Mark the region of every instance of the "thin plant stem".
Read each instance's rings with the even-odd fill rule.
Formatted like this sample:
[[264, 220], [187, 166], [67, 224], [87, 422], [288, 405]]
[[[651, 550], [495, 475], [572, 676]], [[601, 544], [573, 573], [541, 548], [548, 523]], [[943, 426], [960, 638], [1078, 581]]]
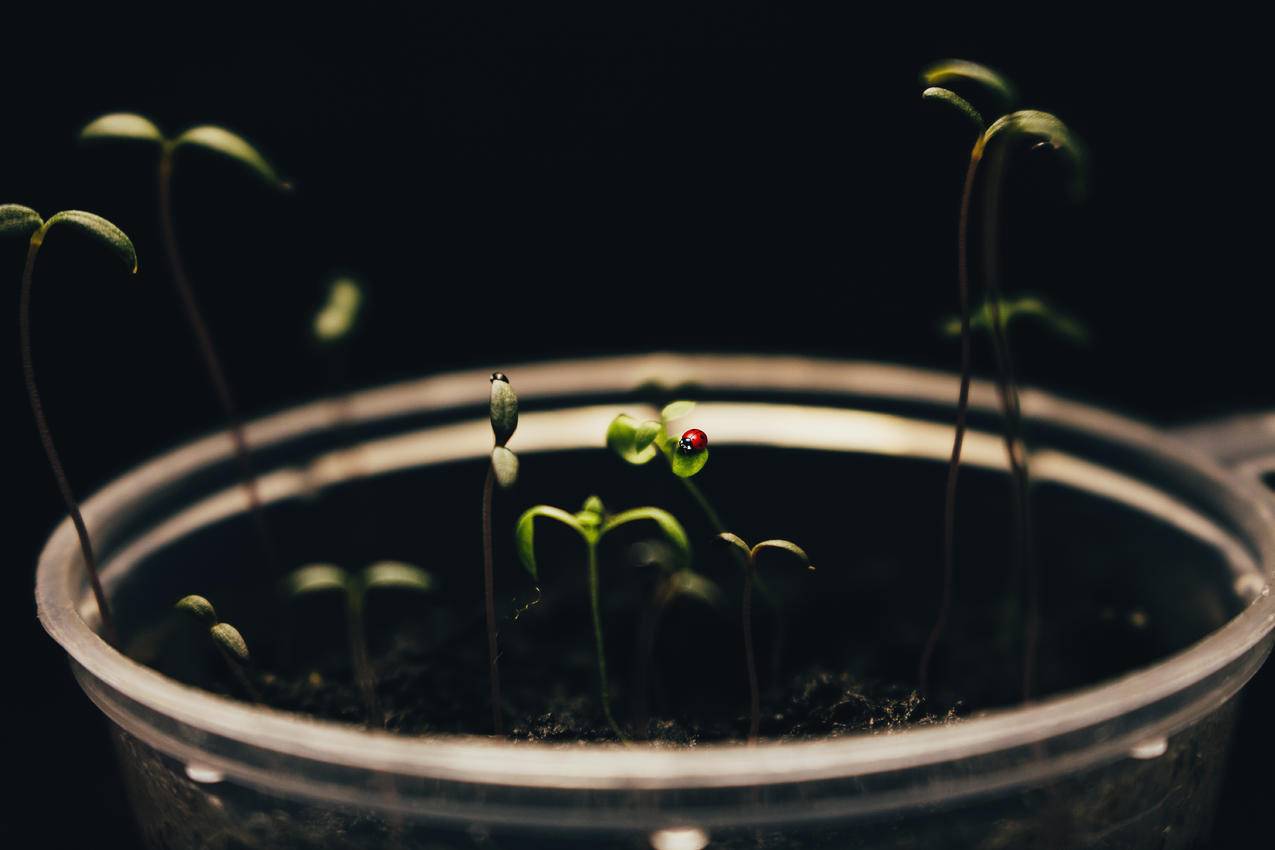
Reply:
[[23, 374], [29, 400], [43, 448], [76, 532], [89, 580], [99, 612], [105, 637], [112, 646], [119, 647], [118, 635], [108, 602], [99, 577], [98, 566], [87, 527], [78, 502], [73, 493], [53, 441], [36, 383], [33, 365], [30, 326], [30, 304], [34, 267], [41, 240], [33, 239], [28, 249], [21, 287], [19, 324]]
[[943, 580], [939, 614], [929, 635], [919, 665], [918, 684], [921, 694], [927, 693], [929, 672], [934, 652], [945, 631], [952, 602], [955, 549], [955, 513], [960, 462], [965, 434], [972, 372], [968, 253], [968, 230], [970, 206], [982, 148], [981, 144], [976, 144], [971, 154], [963, 186], [958, 224], [958, 285], [961, 333], [961, 371], [953, 442], [947, 476], [944, 511], [943, 542]]
[[609, 690], [601, 619], [597, 553], [596, 543], [591, 542], [587, 544], [588, 561], [587, 565], [588, 585], [598, 671], [600, 682], [600, 693], [604, 715], [612, 730], [622, 742], [627, 742], [627, 738], [621, 730], [612, 713]]
[[256, 476], [242, 422], [232, 392], [196, 298], [182, 259], [176, 235], [172, 199], [173, 148], [171, 143], [166, 143], [161, 154], [158, 173], [158, 190], [161, 232], [172, 279], [210, 379], [220, 402], [232, 439], [241, 479], [249, 500], [250, 510], [268, 561], [273, 571], [278, 562], [275, 545], [262, 511]]
[[750, 695], [750, 721], [748, 737], [748, 743], [751, 747], [756, 745], [759, 733], [760, 717], [760, 695], [754, 650], [751, 620], [751, 602], [755, 565], [754, 559], [750, 556], [746, 567], [741, 616]]
[[483, 492], [482, 513], [484, 568], [485, 612], [489, 661], [490, 696], [492, 715], [493, 734], [501, 735], [503, 728], [503, 718], [498, 661], [498, 639], [494, 600], [494, 570], [492, 518], [494, 471], [489, 462]]
[[693, 499], [703, 512], [708, 520], [715, 534], [721, 534], [727, 531], [725, 526], [720, 517], [714, 508], [691, 478], [678, 477]]
[[1033, 553], [1029, 471], [1022, 426], [1021, 406], [1007, 334], [1000, 305], [999, 269], [1000, 187], [1003, 174], [1003, 153], [993, 158], [993, 168], [984, 199], [984, 293], [991, 306], [991, 335], [997, 370], [998, 392], [1004, 423], [1004, 436], [1013, 484], [1017, 536], [1014, 549], [1019, 574], [1024, 576], [1025, 616], [1022, 699], [1028, 701], [1034, 691], [1035, 663], [1039, 631], [1039, 583]]
[[361, 590], [355, 586], [347, 589], [347, 621], [348, 639], [355, 675], [364, 700], [368, 715], [368, 722], [378, 728], [385, 728], [385, 719], [376, 691], [375, 675], [371, 661], [365, 630], [364, 603]]
[[236, 680], [252, 702], [258, 704], [265, 704], [260, 692], [242, 666], [242, 662], [235, 658], [229, 653], [219, 647], [218, 650], [229, 667]]

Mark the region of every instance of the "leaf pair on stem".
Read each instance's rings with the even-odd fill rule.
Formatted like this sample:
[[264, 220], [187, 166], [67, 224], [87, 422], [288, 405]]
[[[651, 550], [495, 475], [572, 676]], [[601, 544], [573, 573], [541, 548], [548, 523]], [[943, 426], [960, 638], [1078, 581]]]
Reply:
[[231, 625], [220, 620], [213, 606], [206, 598], [196, 595], [187, 595], [174, 604], [175, 609], [184, 612], [208, 628], [209, 637], [233, 674], [253, 702], [261, 703], [262, 699], [259, 691], [253, 684], [249, 675], [251, 660], [247, 645], [239, 631]]

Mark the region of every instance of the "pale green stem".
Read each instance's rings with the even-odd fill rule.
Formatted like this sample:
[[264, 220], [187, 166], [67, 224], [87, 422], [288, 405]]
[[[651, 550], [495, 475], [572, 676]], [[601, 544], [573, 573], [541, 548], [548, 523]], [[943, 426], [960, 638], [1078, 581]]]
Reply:
[[597, 546], [596, 541], [588, 541], [587, 545], [588, 561], [588, 588], [594, 633], [601, 701], [605, 718], [614, 732], [621, 741], [627, 743], [628, 740], [613, 717], [610, 700], [601, 617], [598, 573]]

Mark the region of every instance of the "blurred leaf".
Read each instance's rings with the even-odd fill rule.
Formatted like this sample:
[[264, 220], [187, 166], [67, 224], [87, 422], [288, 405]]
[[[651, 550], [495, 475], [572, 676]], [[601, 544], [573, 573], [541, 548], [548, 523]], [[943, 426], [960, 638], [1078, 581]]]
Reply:
[[683, 596], [697, 599], [713, 607], [721, 607], [724, 595], [718, 585], [706, 577], [690, 569], [682, 569], [672, 574], [669, 578], [671, 596]]
[[350, 577], [345, 570], [333, 564], [319, 563], [301, 567], [288, 574], [283, 581], [284, 596], [290, 598], [319, 592], [334, 591], [347, 592], [350, 586]]
[[660, 437], [666, 433], [664, 425], [660, 421], [646, 420], [637, 426], [634, 436], [634, 447], [637, 452], [645, 452]]
[[510, 450], [502, 446], [498, 446], [493, 449], [491, 456], [492, 468], [497, 482], [501, 489], [508, 489], [516, 484], [519, 468], [519, 461], [516, 455]]
[[589, 543], [591, 538], [574, 516], [561, 509], [540, 504], [531, 508], [524, 512], [517, 521], [515, 529], [515, 544], [517, 553], [521, 562], [534, 579], [538, 580], [538, 571], [535, 557], [534, 540], [534, 522], [536, 518], [541, 517], [555, 520], [577, 531]]
[[189, 614], [210, 627], [219, 621], [213, 605], [205, 598], [197, 595], [189, 595], [176, 602], [174, 608]]
[[[135, 273], [138, 269], [137, 257], [133, 244], [124, 232], [106, 219], [92, 213], [75, 210], [69, 210], [54, 214], [43, 226], [42, 230], [45, 234], [56, 225], [64, 223], [87, 234], [110, 249]], [[33, 238], [42, 241], [43, 237], [38, 230]]]
[[729, 544], [735, 547], [743, 553], [746, 558], [752, 558], [752, 551], [748, 545], [743, 539], [732, 533], [728, 532], [724, 532], [717, 535], [718, 540]]
[[34, 210], [18, 204], [5, 204], [0, 206], [0, 237], [21, 237], [28, 238], [42, 227], [44, 222], [41, 216]]
[[667, 423], [684, 417], [690, 414], [696, 406], [696, 401], [678, 400], [667, 405], [661, 410], [660, 419]]
[[685, 531], [679, 522], [668, 512], [654, 507], [640, 507], [621, 512], [607, 519], [602, 526], [599, 538], [621, 526], [638, 521], [651, 521], [655, 523], [677, 552], [682, 567], [690, 564], [691, 554], [690, 543]]
[[[1024, 295], [1016, 298], [1000, 300], [1000, 322], [1003, 332], [1021, 318], [1031, 318], [1036, 320], [1052, 333], [1080, 347], [1088, 347], [1092, 337], [1083, 323], [1054, 309], [1038, 296]], [[986, 302], [971, 315], [970, 326], [973, 331], [988, 331], [993, 325], [993, 311], [991, 302]], [[946, 337], [958, 337], [960, 333], [960, 317], [949, 317], [942, 322], [941, 330]]]
[[975, 128], [977, 133], [981, 134], [987, 126], [981, 114], [966, 100], [948, 89], [937, 87], [929, 87], [922, 92], [922, 98], [947, 104], [959, 111]]
[[1007, 110], [1011, 108], [1017, 98], [1013, 87], [1006, 78], [986, 66], [965, 60], [947, 59], [933, 63], [923, 70], [921, 76], [922, 81], [926, 86], [950, 89], [958, 87], [963, 83], [974, 83], [992, 95], [997, 101], [999, 108]]
[[608, 426], [606, 440], [608, 448], [627, 462], [634, 465], [642, 465], [651, 460], [657, 453], [656, 448], [649, 443], [640, 449], [637, 446], [637, 436], [639, 428], [637, 421], [627, 414], [619, 414]]
[[174, 148], [184, 145], [199, 147], [212, 151], [237, 161], [247, 167], [267, 182], [279, 187], [286, 187], [274, 169], [257, 149], [240, 136], [221, 127], [210, 125], [202, 125], [183, 132], [174, 142]]
[[761, 541], [752, 548], [752, 555], [755, 559], [762, 550], [773, 550], [786, 552], [796, 557], [810, 570], [814, 570], [809, 557], [803, 549], [790, 541], [778, 539]]
[[329, 287], [327, 298], [315, 316], [312, 328], [315, 337], [320, 343], [329, 344], [338, 342], [348, 337], [357, 326], [364, 297], [363, 290], [359, 283], [351, 278], [342, 278], [332, 282]]
[[79, 137], [82, 141], [112, 140], [130, 140], [154, 142], [162, 144], [165, 140], [163, 133], [153, 122], [141, 115], [133, 113], [111, 113], [102, 116], [91, 122], [80, 130]]
[[404, 562], [394, 561], [379, 561], [368, 566], [360, 574], [360, 580], [365, 590], [389, 588], [407, 589], [422, 592], [430, 592], [435, 588], [435, 582], [431, 574], [421, 568]]
[[1071, 164], [1073, 171], [1071, 190], [1074, 197], [1078, 198], [1084, 195], [1086, 178], [1086, 157], [1080, 140], [1062, 121], [1052, 114], [1037, 110], [1020, 110], [998, 118], [988, 129], [979, 143], [988, 158], [1002, 159], [1009, 144], [1015, 141], [1035, 141], [1036, 146], [1046, 146], [1063, 155]]

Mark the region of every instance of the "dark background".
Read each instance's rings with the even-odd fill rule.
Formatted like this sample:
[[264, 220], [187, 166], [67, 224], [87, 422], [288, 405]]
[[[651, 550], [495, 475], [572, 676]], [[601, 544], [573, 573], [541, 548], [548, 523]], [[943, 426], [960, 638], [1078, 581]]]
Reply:
[[[1047, 156], [1022, 163], [1009, 193], [1008, 289], [1041, 293], [1091, 327], [1092, 345], [1079, 350], [1028, 329], [1019, 340], [1027, 381], [1168, 425], [1271, 404], [1265, 295], [1269, 168], [1256, 22], [1226, 16], [1113, 20], [1110, 14], [1038, 7], [982, 17], [901, 9], [895, 21], [856, 12], [816, 19], [752, 7], [659, 16], [615, 11], [568, 19], [427, 11], [406, 3], [293, 14], [188, 6], [181, 19], [51, 6], [20, 17], [6, 10], [6, 96], [0, 202], [98, 211], [122, 226], [136, 241], [143, 272], [131, 280], [99, 250], [56, 234], [43, 253], [34, 309], [35, 356], [51, 421], [74, 485], [84, 495], [148, 456], [218, 425], [219, 413], [163, 269], [154, 209], [154, 156], [147, 148], [77, 146], [76, 129], [103, 111], [141, 111], [171, 134], [197, 123], [220, 123], [253, 139], [297, 188], [284, 197], [228, 162], [192, 153], [178, 164], [176, 212], [188, 262], [242, 407], [255, 415], [331, 388], [306, 334], [328, 273], [353, 269], [370, 284], [371, 320], [354, 353], [351, 381], [361, 386], [448, 368], [600, 352], [670, 349], [777, 351], [878, 358], [951, 369], [958, 351], [934, 329], [955, 307], [955, 213], [969, 138], [959, 121], [920, 102], [917, 69], [953, 55], [995, 65], [1017, 82], [1024, 104], [1058, 113], [1088, 144], [1091, 192], [1081, 205], [1070, 203]], [[21, 777], [0, 834], [34, 821], [46, 847], [91, 838], [125, 846], [134, 840], [99, 715], [76, 689], [59, 650], [38, 630], [30, 595], [35, 555], [63, 511], [29, 420], [11, 325], [5, 401], [11, 436], [10, 564], [3, 588], [6, 645], [19, 673], [4, 690], [6, 747]], [[1226, 812], [1239, 812], [1254, 793], [1251, 755], [1228, 788]], [[22, 246], [0, 245], [16, 307]]]

